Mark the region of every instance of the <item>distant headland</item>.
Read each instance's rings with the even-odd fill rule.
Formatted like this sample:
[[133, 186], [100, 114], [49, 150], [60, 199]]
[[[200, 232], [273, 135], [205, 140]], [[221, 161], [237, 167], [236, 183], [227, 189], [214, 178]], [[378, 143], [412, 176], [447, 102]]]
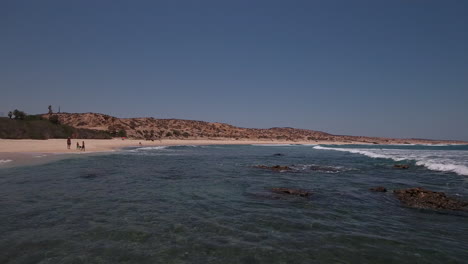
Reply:
[[415, 139], [411, 138], [407, 139], [375, 137], [336, 135], [320, 131], [285, 127], [276, 127], [267, 129], [249, 128], [244, 128], [222, 123], [190, 120], [174, 119], [158, 119], [150, 117], [136, 118], [119, 118], [104, 114], [96, 113], [51, 113], [38, 115], [44, 119], [50, 119], [57, 123], [86, 131], [98, 131], [107, 133], [112, 137], [126, 137], [132, 139], [146, 140], [177, 139], [193, 139], [213, 140], [220, 139], [262, 141], [285, 141], [296, 142], [296, 141], [313, 143], [326, 141], [332, 144], [335, 142], [347, 143], [384, 144], [467, 144], [468, 142], [452, 140]]
[[321, 131], [284, 127], [275, 127], [266, 129], [238, 127], [224, 123], [177, 119], [157, 119], [152, 117], [128, 118], [120, 118], [98, 113], [53, 113], [49, 105], [49, 112], [45, 114], [28, 115], [22, 111], [16, 110], [9, 113], [8, 117], [0, 118], [0, 138], [7, 139], [36, 139], [73, 138], [96, 139], [126, 138], [140, 140], [176, 140], [180, 139], [201, 140], [229, 140], [271, 142], [308, 142], [312, 144], [318, 142], [348, 144], [468, 144], [468, 142], [455, 140], [440, 140], [430, 139], [370, 137], [362, 136], [335, 135]]

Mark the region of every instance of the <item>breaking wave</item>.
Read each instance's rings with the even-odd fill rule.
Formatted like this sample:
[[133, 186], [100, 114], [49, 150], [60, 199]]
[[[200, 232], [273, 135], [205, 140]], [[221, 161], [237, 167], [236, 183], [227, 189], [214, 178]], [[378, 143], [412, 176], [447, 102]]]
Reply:
[[169, 146], [155, 146], [151, 147], [143, 147], [132, 150], [133, 151], [140, 151], [155, 150], [165, 149]]
[[293, 146], [295, 147], [300, 146], [298, 147], [309, 146], [318, 146], [318, 144], [249, 144], [252, 146], [269, 147], [289, 147]]
[[338, 173], [344, 171], [351, 170], [340, 166], [327, 166], [315, 164], [305, 164], [303, 165], [300, 164], [291, 166], [293, 169], [300, 171], [313, 171], [327, 173]]
[[250, 144], [253, 146], [271, 147], [275, 147], [288, 146], [295, 146], [292, 144]]
[[[336, 148], [332, 148], [319, 146], [315, 146], [314, 149], [325, 150], [332, 150], [339, 151], [348, 152], [352, 153], [365, 155], [372, 158], [393, 158], [386, 155], [380, 154], [365, 150], [357, 149]], [[404, 158], [402, 159], [393, 159], [398, 161], [400, 160], [404, 160]]]
[[0, 159], [0, 164], [9, 163], [7, 162], [12, 162], [12, 160], [10, 159]]
[[411, 160], [415, 161], [416, 165], [423, 166], [430, 170], [446, 172], [453, 172], [460, 175], [468, 176], [468, 151], [423, 150], [411, 149], [385, 149], [339, 148], [316, 146], [313, 149], [322, 150], [332, 150], [364, 155], [373, 158], [391, 159], [395, 161]]

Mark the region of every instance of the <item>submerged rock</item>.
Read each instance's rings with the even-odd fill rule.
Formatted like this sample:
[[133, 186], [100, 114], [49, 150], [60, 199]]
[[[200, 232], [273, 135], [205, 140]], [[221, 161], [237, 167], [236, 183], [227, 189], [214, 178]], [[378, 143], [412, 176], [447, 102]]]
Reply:
[[99, 176], [95, 173], [86, 173], [88, 174], [84, 174], [79, 177], [83, 178], [88, 179], [96, 178]]
[[277, 153], [273, 154], [273, 156], [285, 156], [285, 154], [280, 153]]
[[274, 166], [258, 165], [254, 167], [257, 167], [255, 168], [268, 169], [274, 171], [279, 171], [277, 172], [285, 171], [289, 171], [294, 170], [291, 167], [285, 166], [276, 165]]
[[425, 189], [418, 187], [420, 188], [415, 188], [396, 190], [393, 192], [403, 205], [416, 208], [437, 209], [458, 210], [467, 210], [468, 202], [463, 201], [448, 197], [445, 193], [441, 192], [436, 192]]
[[311, 192], [304, 190], [297, 189], [283, 188], [272, 188], [271, 191], [275, 193], [292, 195], [304, 197], [310, 196]]
[[269, 200], [275, 200], [284, 199], [284, 196], [277, 195], [273, 195], [269, 193], [268, 194], [260, 193], [253, 193], [249, 194], [246, 194], [252, 198], [256, 199]]
[[316, 171], [331, 172], [335, 173], [336, 172], [340, 172], [339, 168], [338, 170], [337, 168], [324, 166], [312, 165], [311, 167], [310, 165], [310, 170]]
[[378, 187], [374, 187], [369, 189], [370, 191], [379, 192], [387, 192], [387, 189], [385, 187], [379, 186]]
[[392, 167], [396, 168], [401, 169], [409, 169], [410, 166], [407, 164], [396, 164]]

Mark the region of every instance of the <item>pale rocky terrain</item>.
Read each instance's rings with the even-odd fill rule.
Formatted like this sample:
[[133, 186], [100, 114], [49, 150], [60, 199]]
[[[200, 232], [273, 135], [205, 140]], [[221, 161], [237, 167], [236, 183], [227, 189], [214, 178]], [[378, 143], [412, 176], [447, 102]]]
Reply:
[[[456, 143], [466, 144], [467, 142], [458, 141], [415, 139], [400, 139], [373, 137], [334, 135], [324, 132], [304, 129], [275, 127], [267, 129], [245, 128], [238, 127], [223, 123], [218, 123], [201, 121], [174, 119], [134, 118], [119, 118], [103, 114], [95, 113], [59, 113], [54, 115], [58, 116], [60, 123], [69, 125], [78, 128], [83, 128], [107, 131], [115, 133], [124, 130], [129, 138], [138, 139], [220, 139], [256, 140], [265, 141], [309, 141], [313, 143], [316, 141], [360, 143], [381, 144], [439, 144]], [[49, 114], [44, 114], [43, 117], [48, 118]]]

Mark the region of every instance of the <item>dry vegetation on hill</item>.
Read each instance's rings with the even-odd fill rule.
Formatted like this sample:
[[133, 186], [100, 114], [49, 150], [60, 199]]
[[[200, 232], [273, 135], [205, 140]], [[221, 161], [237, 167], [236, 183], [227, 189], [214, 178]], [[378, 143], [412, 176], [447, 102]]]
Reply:
[[11, 119], [3, 117], [0, 117], [0, 138], [5, 139], [41, 139], [64, 138], [71, 137], [95, 139], [110, 139], [111, 137], [107, 131], [97, 130], [92, 130], [84, 128], [77, 128], [64, 124], [55, 123], [47, 119], [36, 116], [28, 116], [23, 119]]
[[[349, 136], [334, 135], [323, 132], [303, 129], [287, 128], [281, 128], [277, 127], [268, 129], [242, 128], [233, 126], [228, 124], [189, 120], [173, 119], [137, 118], [118, 118], [103, 114], [93, 113], [61, 113], [53, 115], [57, 115], [60, 123], [79, 128], [107, 131], [116, 136], [121, 136], [125, 135], [130, 138], [143, 139], [178, 138], [203, 139], [243, 139], [272, 141], [276, 140], [287, 141], [330, 141], [331, 144], [335, 141], [348, 142], [379, 143], [436, 143], [442, 141], [438, 141], [419, 139], [398, 139], [371, 137]], [[446, 143], [456, 143], [456, 141], [444, 141]]]

